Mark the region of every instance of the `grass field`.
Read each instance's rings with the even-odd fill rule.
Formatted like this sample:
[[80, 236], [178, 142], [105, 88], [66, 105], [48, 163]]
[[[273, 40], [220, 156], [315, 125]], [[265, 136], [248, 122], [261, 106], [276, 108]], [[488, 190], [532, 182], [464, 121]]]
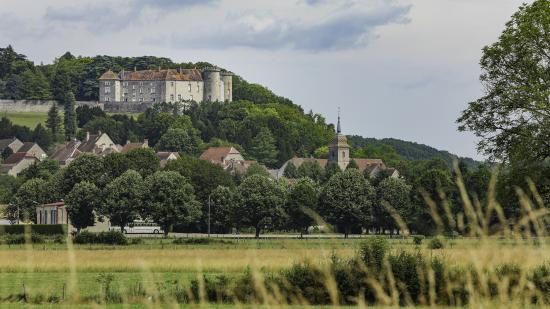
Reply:
[[[32, 129], [38, 124], [40, 123], [44, 124], [47, 118], [47, 113], [41, 112], [0, 112], [0, 117], [6, 117], [11, 120], [14, 124], [26, 126]], [[140, 113], [107, 113], [110, 115], [119, 114], [123, 114], [132, 117], [136, 118]]]

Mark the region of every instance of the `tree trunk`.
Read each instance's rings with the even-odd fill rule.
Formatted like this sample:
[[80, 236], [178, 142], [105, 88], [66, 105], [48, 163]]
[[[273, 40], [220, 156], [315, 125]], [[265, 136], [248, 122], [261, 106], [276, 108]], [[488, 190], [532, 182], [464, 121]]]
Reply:
[[255, 238], [258, 239], [260, 235], [261, 228], [260, 227], [256, 227], [255, 230]]

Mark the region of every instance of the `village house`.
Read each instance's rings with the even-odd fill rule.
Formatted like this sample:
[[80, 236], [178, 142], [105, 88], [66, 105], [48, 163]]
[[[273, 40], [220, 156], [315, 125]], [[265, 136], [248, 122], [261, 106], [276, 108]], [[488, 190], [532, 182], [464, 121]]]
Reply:
[[13, 154], [19, 150], [19, 148], [23, 146], [23, 142], [21, 142], [18, 138], [14, 137], [6, 139], [0, 139], [0, 153], [4, 151], [7, 147], [11, 148]]
[[[44, 224], [48, 225], [59, 224], [67, 224], [69, 231], [73, 231], [74, 229], [71, 224], [64, 201], [57, 202], [38, 205], [36, 208], [36, 220], [37, 224]], [[109, 221], [106, 219], [99, 220], [97, 216], [93, 226], [86, 228], [87, 231], [94, 232], [109, 231]]]
[[120, 152], [122, 153], [126, 153], [130, 151], [130, 150], [142, 148], [149, 148], [148, 140], [146, 139], [142, 142], [131, 143], [129, 140], [124, 146], [123, 146]]
[[16, 138], [12, 139], [2, 140], [7, 141], [11, 140], [11, 143], [4, 142], [4, 146], [12, 149], [17, 149], [15, 153], [12, 154], [3, 161], [0, 167], [0, 173], [9, 175], [16, 176], [22, 171], [27, 168], [33, 164], [46, 158], [47, 156], [46, 154], [38, 144], [31, 142], [27, 142], [23, 143]]
[[236, 173], [241, 174], [245, 173], [247, 170], [255, 161], [245, 160], [239, 151], [233, 147], [210, 147], [201, 154], [200, 159], [222, 166], [223, 169], [232, 173]]
[[66, 166], [82, 153], [89, 153], [104, 156], [111, 153], [120, 152], [117, 146], [106, 133], [98, 132], [99, 133], [94, 135], [87, 133], [86, 137], [83, 141], [75, 140], [69, 141], [63, 144], [52, 154], [51, 159], [57, 161], [62, 168]]
[[163, 168], [165, 167], [168, 162], [168, 161], [175, 160], [176, 160], [181, 157], [179, 155], [177, 152], [157, 152], [156, 154], [157, 156], [160, 160], [160, 167]]

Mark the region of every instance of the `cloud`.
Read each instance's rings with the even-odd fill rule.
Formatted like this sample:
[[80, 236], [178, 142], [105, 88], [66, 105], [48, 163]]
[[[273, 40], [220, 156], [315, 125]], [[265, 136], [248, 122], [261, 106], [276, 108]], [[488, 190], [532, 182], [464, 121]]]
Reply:
[[245, 47], [259, 49], [287, 49], [313, 52], [350, 49], [365, 46], [373, 37], [373, 31], [378, 27], [393, 23], [402, 23], [407, 22], [407, 15], [411, 6], [396, 5], [391, 2], [381, 2], [376, 7], [366, 7], [356, 4], [346, 7], [340, 6], [309, 20], [302, 18], [279, 17], [272, 13], [250, 12], [242, 14], [228, 14], [222, 27], [211, 27], [205, 32], [200, 32], [193, 36], [187, 32], [175, 33], [169, 38], [171, 42], [181, 42], [181, 47], [202, 48], [220, 48]]
[[59, 23], [63, 25], [73, 24], [82, 26], [92, 32], [101, 32], [106, 30], [117, 31], [123, 30], [128, 26], [134, 23], [139, 23], [141, 15], [146, 8], [151, 8], [162, 11], [158, 15], [168, 12], [199, 6], [211, 5], [219, 1], [217, 0], [130, 0], [132, 1], [110, 2], [96, 2], [74, 6], [51, 6], [46, 9], [45, 20], [50, 22]]

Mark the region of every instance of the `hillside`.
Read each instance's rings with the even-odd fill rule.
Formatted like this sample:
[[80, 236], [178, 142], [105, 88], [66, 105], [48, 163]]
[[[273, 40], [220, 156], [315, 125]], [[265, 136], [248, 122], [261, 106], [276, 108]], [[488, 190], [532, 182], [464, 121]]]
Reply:
[[444, 150], [439, 150], [430, 146], [413, 142], [392, 138], [377, 139], [373, 138], [367, 138], [355, 135], [348, 136], [348, 141], [351, 147], [356, 148], [363, 148], [366, 146], [372, 146], [387, 145], [392, 147], [398, 155], [407, 160], [428, 160], [438, 158], [443, 159], [451, 167], [453, 160], [461, 160], [469, 166], [477, 166], [480, 162], [474, 160], [466, 157], [461, 157]]
[[[216, 104], [210, 104], [192, 108], [186, 112], [203, 142], [210, 143], [212, 139], [233, 143], [242, 146], [247, 152], [252, 150], [253, 140], [263, 127], [269, 129], [273, 143], [277, 150], [275, 155], [276, 161], [271, 166], [280, 165], [294, 155], [303, 156], [313, 155], [321, 147], [326, 146], [332, 137], [334, 126], [325, 122], [325, 118], [318, 114], [304, 112], [302, 108], [289, 99], [279, 96], [264, 86], [246, 81], [234, 71], [233, 86], [234, 105], [224, 107]], [[54, 60], [52, 64], [36, 65], [25, 56], [14, 51], [12, 47], [0, 48], [0, 99], [39, 99], [46, 100], [59, 98], [69, 91], [73, 92], [77, 100], [98, 100], [98, 77], [108, 69], [119, 71], [123, 69], [186, 68], [204, 68], [214, 65], [207, 62], [188, 63], [177, 63], [167, 58], [150, 56], [134, 57], [124, 57], [100, 55], [92, 57], [81, 56], [75, 57], [69, 52]], [[428, 146], [392, 138], [381, 139], [365, 138], [358, 136], [349, 136], [349, 142], [354, 149], [361, 149], [368, 145], [390, 145], [401, 158], [409, 160], [424, 160], [438, 158], [445, 160], [449, 165], [458, 156]], [[128, 139], [144, 138], [148, 134], [140, 127], [132, 128], [133, 124], [120, 118], [94, 122], [84, 128], [111, 132], [117, 142], [123, 143]], [[45, 119], [45, 115], [21, 115], [13, 113], [8, 115], [14, 124], [23, 125], [32, 128]], [[3, 131], [0, 136], [25, 131], [20, 129]], [[469, 158], [461, 158], [469, 165], [476, 165], [475, 161]], [[30, 136], [30, 131], [22, 135]]]

